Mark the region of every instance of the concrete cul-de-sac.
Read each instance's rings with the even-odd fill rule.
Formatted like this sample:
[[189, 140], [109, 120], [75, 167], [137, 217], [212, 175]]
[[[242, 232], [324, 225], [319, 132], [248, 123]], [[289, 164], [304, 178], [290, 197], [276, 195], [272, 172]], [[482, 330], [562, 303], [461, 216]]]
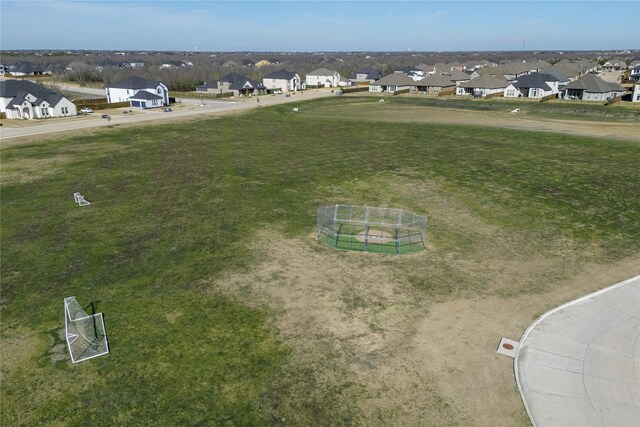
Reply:
[[640, 425], [640, 275], [618, 284], [568, 303], [547, 313], [530, 326], [522, 337], [514, 365], [517, 382], [529, 416], [534, 426], [590, 426], [631, 427]]

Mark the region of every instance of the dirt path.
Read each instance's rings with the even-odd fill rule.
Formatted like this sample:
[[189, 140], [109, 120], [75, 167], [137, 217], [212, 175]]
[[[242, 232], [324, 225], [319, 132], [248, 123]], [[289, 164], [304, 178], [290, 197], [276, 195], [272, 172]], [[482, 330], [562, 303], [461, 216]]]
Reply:
[[522, 113], [517, 113], [489, 111], [480, 111], [435, 107], [407, 106], [381, 103], [375, 104], [369, 102], [363, 103], [352, 103], [335, 108], [328, 114], [320, 112], [314, 116], [333, 117], [338, 118], [343, 116], [375, 121], [392, 122], [412, 122], [442, 124], [450, 124], [483, 126], [533, 131], [551, 132], [565, 134], [640, 142], [640, 123], [597, 119], [599, 120], [578, 120], [543, 118], [539, 116]]

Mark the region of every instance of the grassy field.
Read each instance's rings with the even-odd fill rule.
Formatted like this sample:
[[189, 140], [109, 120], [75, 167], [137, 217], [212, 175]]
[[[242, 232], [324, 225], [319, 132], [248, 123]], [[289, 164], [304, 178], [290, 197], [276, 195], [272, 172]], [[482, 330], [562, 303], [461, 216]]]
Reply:
[[[494, 354], [500, 335], [518, 337], [536, 316], [560, 303], [639, 272], [640, 236], [640, 144], [561, 134], [463, 125], [369, 120], [366, 115], [383, 107], [376, 100], [342, 97], [298, 104], [298, 114], [288, 105], [187, 123], [101, 131], [97, 134], [2, 147], [1, 413], [1, 425], [526, 425], [527, 419], [516, 390], [510, 361]], [[333, 203], [402, 208], [429, 217], [428, 251], [400, 257], [337, 251], [315, 241], [315, 209]], [[72, 296], [104, 313], [112, 353], [77, 365], [70, 364], [63, 338], [63, 297]], [[395, 100], [385, 103], [389, 115], [433, 101]], [[81, 209], [72, 203], [75, 190], [93, 203]]]

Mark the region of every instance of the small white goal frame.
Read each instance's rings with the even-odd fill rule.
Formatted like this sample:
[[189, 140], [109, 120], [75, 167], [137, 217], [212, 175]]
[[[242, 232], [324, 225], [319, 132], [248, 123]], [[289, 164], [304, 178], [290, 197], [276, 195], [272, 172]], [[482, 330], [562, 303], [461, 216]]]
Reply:
[[74, 201], [80, 206], [86, 206], [91, 204], [90, 202], [86, 200], [84, 196], [80, 193], [78, 192], [74, 192]]
[[76, 300], [74, 296], [64, 298], [65, 332], [65, 336], [70, 356], [73, 363], [76, 363], [104, 355], [109, 353], [109, 347], [102, 313], [98, 313], [90, 315], [85, 312]]

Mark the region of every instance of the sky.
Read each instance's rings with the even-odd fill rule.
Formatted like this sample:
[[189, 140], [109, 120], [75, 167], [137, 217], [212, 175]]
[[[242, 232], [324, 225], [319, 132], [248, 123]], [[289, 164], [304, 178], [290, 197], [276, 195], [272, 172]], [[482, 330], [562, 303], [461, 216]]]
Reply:
[[301, 0], [279, 1], [222, 1], [168, 0], [112, 1], [0, 0], [0, 50], [21, 49], [163, 51], [461, 51], [548, 50], [615, 50], [640, 49], [640, 1], [370, 1], [309, 1]]

